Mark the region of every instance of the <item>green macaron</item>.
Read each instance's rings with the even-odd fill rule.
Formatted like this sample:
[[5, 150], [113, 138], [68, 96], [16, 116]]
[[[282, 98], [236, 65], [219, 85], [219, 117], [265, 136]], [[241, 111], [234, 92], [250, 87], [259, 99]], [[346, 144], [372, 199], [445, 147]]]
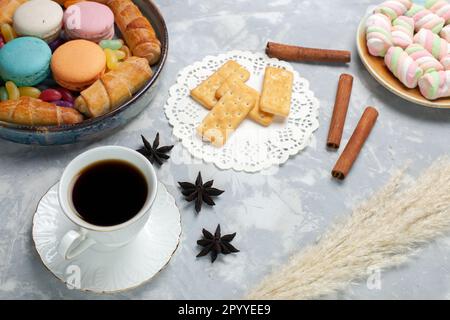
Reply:
[[38, 38], [32, 37], [19, 37], [5, 44], [0, 50], [0, 77], [5, 81], [12, 81], [18, 86], [34, 86], [46, 79], [50, 71], [50, 64], [52, 53], [50, 48], [46, 42]]

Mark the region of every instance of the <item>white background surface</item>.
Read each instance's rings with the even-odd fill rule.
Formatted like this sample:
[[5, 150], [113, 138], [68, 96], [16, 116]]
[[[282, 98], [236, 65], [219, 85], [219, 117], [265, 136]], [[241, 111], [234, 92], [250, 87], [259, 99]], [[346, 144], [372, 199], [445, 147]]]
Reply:
[[[286, 261], [289, 256], [311, 243], [336, 219], [346, 217], [354, 206], [385, 183], [393, 171], [410, 161], [410, 174], [414, 176], [438, 157], [448, 152], [450, 111], [428, 109], [405, 102], [388, 92], [372, 79], [357, 57], [355, 43], [357, 26], [367, 7], [380, 1], [332, 0], [309, 1], [293, 0], [225, 0], [158, 0], [170, 32], [170, 50], [159, 93], [149, 108], [134, 121], [111, 137], [90, 143], [61, 147], [24, 146], [0, 141], [0, 298], [112, 299], [121, 298], [147, 299], [187, 298], [192, 299], [239, 298], [274, 268]], [[311, 88], [321, 103], [320, 118], [321, 127], [315, 134], [313, 145], [280, 168], [264, 174], [250, 174], [219, 170], [214, 166], [191, 160], [178, 142], [170, 161], [157, 171], [158, 177], [175, 197], [182, 212], [183, 235], [180, 247], [168, 267], [150, 283], [131, 291], [114, 295], [96, 295], [69, 290], [45, 269], [34, 250], [31, 235], [32, 216], [40, 198], [58, 179], [67, 163], [84, 150], [100, 145], [118, 145], [139, 148], [141, 133], [152, 139], [158, 130], [163, 144], [174, 142], [162, 108], [179, 70], [209, 54], [214, 55], [234, 49], [263, 51], [268, 39], [307, 46], [353, 50], [353, 62], [348, 66], [294, 64], [294, 68], [311, 83]], [[449, 275], [450, 237], [427, 246], [406, 266], [382, 273], [382, 290], [368, 290], [365, 283], [356, 284], [337, 298], [450, 298], [450, 279]], [[330, 171], [339, 154], [325, 150], [325, 142], [339, 75], [347, 71], [356, 77], [343, 143], [347, 142], [365, 106], [372, 105], [380, 111], [379, 121], [349, 177], [343, 184], [330, 179]], [[195, 256], [199, 249], [194, 242], [200, 237], [202, 226], [212, 230], [220, 222], [224, 233], [237, 231], [234, 243], [242, 252], [238, 255], [221, 258], [212, 266], [206, 257], [197, 261]], [[175, 182], [194, 180], [200, 169], [205, 179], [215, 179], [216, 186], [227, 191], [218, 199], [216, 208], [205, 208], [197, 217], [192, 206], [183, 201]]]

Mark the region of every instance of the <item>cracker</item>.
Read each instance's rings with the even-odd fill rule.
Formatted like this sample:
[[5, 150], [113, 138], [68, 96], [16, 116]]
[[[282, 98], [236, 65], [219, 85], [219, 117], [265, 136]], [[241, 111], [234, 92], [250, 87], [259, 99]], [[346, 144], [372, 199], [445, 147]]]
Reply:
[[250, 119], [259, 124], [265, 126], [269, 126], [273, 121], [275, 115], [260, 110], [260, 106], [259, 102], [260, 98], [260, 95], [258, 91], [246, 85], [245, 83], [238, 79], [232, 79], [228, 78], [216, 92], [216, 98], [220, 99], [226, 92], [238, 90], [239, 88], [246, 87], [250, 89], [255, 99], [255, 105], [252, 109], [248, 115]]
[[247, 116], [250, 111], [254, 106], [256, 100], [251, 88], [242, 87], [234, 91], [228, 91], [217, 103], [204, 119], [197, 129], [197, 133], [205, 140], [209, 141], [214, 145], [219, 147], [224, 145], [231, 134]]
[[215, 95], [216, 99], [220, 100], [226, 93], [227, 92], [231, 90], [233, 86], [237, 85], [240, 83], [244, 83], [244, 82], [238, 79], [234, 78], [227, 78], [222, 84], [216, 91]]
[[222, 65], [215, 73], [213, 73], [210, 77], [204, 81], [198, 86], [191, 91], [192, 98], [202, 105], [208, 109], [212, 109], [218, 101], [215, 96], [217, 90], [227, 78], [231, 77], [232, 78], [240, 79], [245, 82], [249, 79], [250, 73], [243, 67], [236, 62], [231, 60]]
[[260, 107], [263, 111], [277, 115], [287, 117], [290, 111], [293, 82], [293, 73], [284, 69], [272, 67], [267, 67], [265, 73], [262, 92], [260, 100]]

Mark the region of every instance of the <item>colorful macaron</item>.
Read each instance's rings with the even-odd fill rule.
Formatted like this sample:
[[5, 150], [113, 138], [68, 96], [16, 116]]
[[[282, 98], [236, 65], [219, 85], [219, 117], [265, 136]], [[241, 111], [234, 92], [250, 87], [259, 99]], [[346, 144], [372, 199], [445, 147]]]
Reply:
[[58, 3], [48, 0], [35, 0], [26, 2], [19, 7], [16, 11], [13, 18], [13, 26], [16, 32], [21, 36], [32, 36], [40, 38], [49, 43], [58, 38], [61, 32], [63, 15], [63, 9]]
[[96, 81], [105, 72], [106, 64], [106, 59], [105, 54], [100, 46], [90, 41], [81, 39], [69, 41], [59, 47], [53, 54], [51, 61], [51, 69], [56, 82], [63, 87], [73, 91], [81, 91]]
[[5, 81], [12, 81], [18, 86], [33, 86], [38, 84], [44, 80], [50, 73], [51, 50], [46, 42], [40, 39], [33, 37], [19, 37], [5, 44], [0, 51], [0, 77]]
[[114, 35], [114, 14], [109, 7], [100, 3], [88, 1], [84, 1], [75, 4], [68, 7], [64, 14], [64, 18], [63, 18], [65, 34], [68, 39], [84, 39], [96, 42], [107, 39], [112, 39]]

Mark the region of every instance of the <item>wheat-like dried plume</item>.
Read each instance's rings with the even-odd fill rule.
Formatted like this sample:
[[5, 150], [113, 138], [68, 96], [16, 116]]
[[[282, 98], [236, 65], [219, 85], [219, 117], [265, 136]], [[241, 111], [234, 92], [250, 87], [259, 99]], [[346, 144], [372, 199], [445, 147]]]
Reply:
[[450, 159], [444, 158], [437, 161], [416, 180], [408, 186], [404, 186], [404, 172], [397, 173], [386, 186], [355, 210], [347, 220], [337, 224], [318, 241], [318, 243], [293, 256], [286, 265], [276, 270], [248, 295], [248, 299], [313, 299], [345, 289], [349, 284], [366, 276], [368, 268], [377, 268], [384, 269], [402, 264], [422, 245], [450, 230]]

